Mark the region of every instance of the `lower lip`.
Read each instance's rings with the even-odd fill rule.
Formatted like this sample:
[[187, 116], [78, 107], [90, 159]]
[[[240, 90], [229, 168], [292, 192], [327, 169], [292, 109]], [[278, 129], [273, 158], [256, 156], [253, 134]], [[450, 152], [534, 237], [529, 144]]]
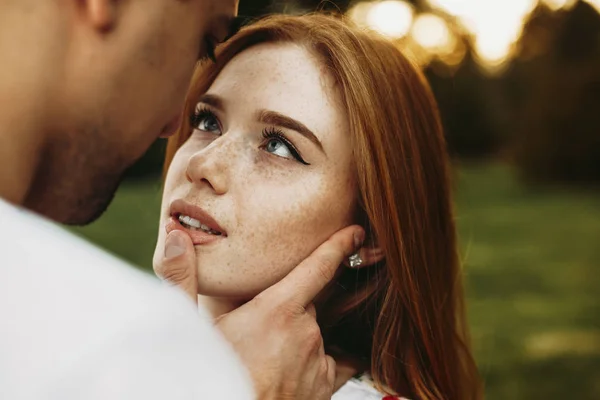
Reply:
[[184, 232], [189, 235], [194, 245], [204, 245], [209, 244], [222, 239], [226, 236], [222, 235], [216, 235], [210, 234], [201, 230], [195, 230], [189, 229], [185, 227], [175, 217], [171, 217], [165, 226], [167, 234], [174, 230], [179, 230]]

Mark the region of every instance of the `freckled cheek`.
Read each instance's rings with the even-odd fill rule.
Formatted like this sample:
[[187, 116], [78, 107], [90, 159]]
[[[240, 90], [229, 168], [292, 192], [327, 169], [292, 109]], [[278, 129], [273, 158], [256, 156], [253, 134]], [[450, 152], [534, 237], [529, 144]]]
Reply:
[[[239, 217], [240, 224], [239, 228], [240, 236], [236, 238], [239, 246], [244, 248], [241, 254], [245, 254], [246, 273], [252, 273], [269, 285], [280, 279], [287, 274], [333, 233], [347, 224], [349, 212], [347, 207], [335, 207], [336, 200], [321, 180], [307, 180], [306, 182], [281, 185], [262, 185], [259, 190], [256, 184], [253, 191], [244, 191], [244, 201], [239, 202], [242, 206]], [[249, 181], [248, 188], [253, 185]]]

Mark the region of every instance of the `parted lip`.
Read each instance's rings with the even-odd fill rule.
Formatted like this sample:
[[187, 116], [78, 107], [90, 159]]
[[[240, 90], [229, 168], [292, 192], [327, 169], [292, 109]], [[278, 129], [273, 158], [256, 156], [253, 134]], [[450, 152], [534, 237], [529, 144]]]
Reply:
[[227, 236], [225, 229], [220, 226], [216, 220], [200, 207], [191, 204], [182, 199], [178, 199], [173, 201], [170, 205], [170, 215], [176, 219], [181, 215], [185, 215], [200, 221], [200, 223], [205, 225], [214, 231], [219, 232], [223, 236]]

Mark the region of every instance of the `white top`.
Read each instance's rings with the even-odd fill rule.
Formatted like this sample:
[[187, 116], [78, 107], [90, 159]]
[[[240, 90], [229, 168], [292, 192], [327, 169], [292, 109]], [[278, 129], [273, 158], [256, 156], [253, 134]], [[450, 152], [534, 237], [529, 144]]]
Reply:
[[408, 400], [404, 398], [387, 395], [375, 389], [373, 382], [368, 374], [364, 374], [359, 377], [354, 377], [349, 380], [332, 396], [332, 400], [378, 400], [386, 399]]
[[253, 397], [249, 376], [228, 344], [213, 327], [207, 314], [198, 315], [197, 309], [183, 294], [105, 253], [40, 217], [0, 200], [0, 399], [54, 399], [59, 400], [82, 399], [171, 399], [249, 399]]

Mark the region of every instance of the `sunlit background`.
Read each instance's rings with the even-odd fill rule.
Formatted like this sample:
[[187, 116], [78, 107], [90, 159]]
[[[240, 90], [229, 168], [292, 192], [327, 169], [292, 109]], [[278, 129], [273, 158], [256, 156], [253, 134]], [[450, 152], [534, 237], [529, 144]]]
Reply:
[[[319, 10], [340, 12], [364, 27], [388, 36], [402, 51], [423, 69], [437, 98], [455, 168], [457, 218], [468, 294], [468, 308], [475, 353], [489, 400], [550, 399], [600, 400], [600, 193], [600, 0], [388, 0], [384, 1], [320, 0], [240, 0], [240, 15], [259, 16], [273, 11], [294, 14]], [[156, 235], [163, 143], [158, 142], [132, 170], [109, 212], [97, 224], [76, 231], [149, 272]]]
[[[433, 59], [439, 60], [449, 67], [455, 67], [461, 63], [466, 54], [464, 40], [470, 44], [478, 66], [488, 74], [497, 74], [503, 72], [513, 58], [519, 55], [518, 43], [526, 23], [534, 10], [544, 7], [554, 12], [568, 11], [576, 4], [577, 0], [429, 0], [418, 2], [418, 10], [414, 2], [398, 0], [386, 0], [382, 1], [361, 1], [354, 4], [348, 13], [354, 21], [392, 38], [406, 51], [412, 53], [416, 61], [423, 65], [430, 63]], [[583, 0], [598, 11], [600, 11], [600, 0]]]

